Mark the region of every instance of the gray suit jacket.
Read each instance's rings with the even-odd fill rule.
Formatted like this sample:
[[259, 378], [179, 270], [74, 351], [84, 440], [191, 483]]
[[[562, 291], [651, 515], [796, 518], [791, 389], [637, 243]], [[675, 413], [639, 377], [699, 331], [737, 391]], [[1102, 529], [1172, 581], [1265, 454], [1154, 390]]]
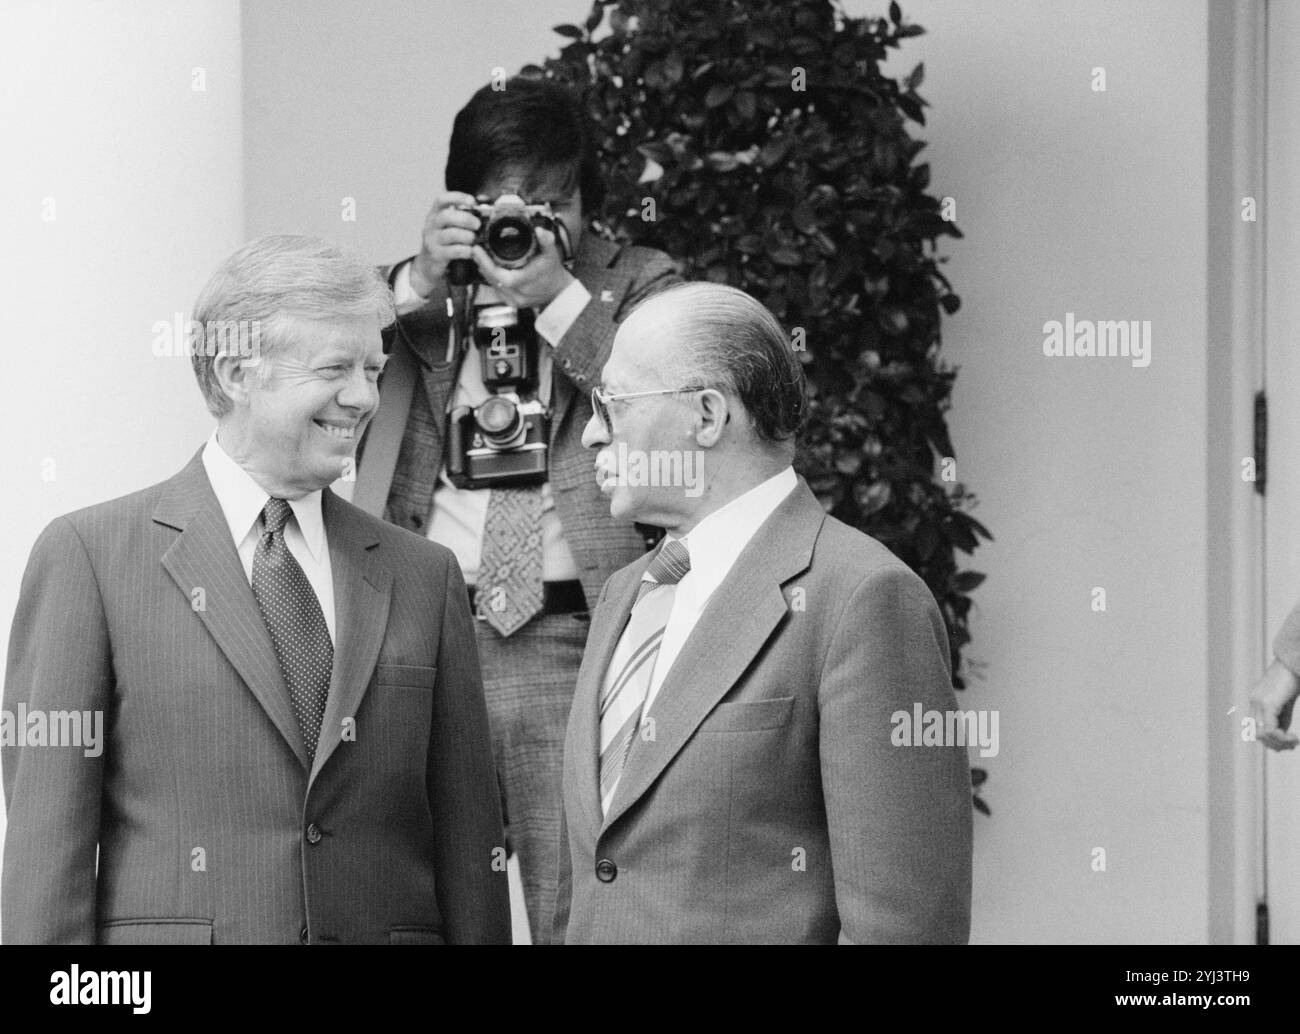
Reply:
[[[593, 605], [608, 575], [646, 552], [646, 540], [631, 524], [615, 524], [592, 472], [593, 454], [581, 445], [582, 431], [591, 416], [590, 391], [598, 385], [618, 324], [640, 300], [681, 279], [668, 256], [651, 248], [615, 245], [588, 232], [581, 240], [573, 272], [592, 297], [554, 350], [549, 480], [566, 541], [574, 555], [589, 604]], [[446, 362], [447, 322], [443, 301], [435, 299], [423, 308], [402, 315], [393, 328], [393, 359], [414, 357], [419, 372], [406, 414], [392, 414], [393, 398], [381, 382], [381, 411], [372, 423], [359, 456], [358, 489], [371, 476], [365, 456], [382, 427], [401, 428], [402, 438], [382, 515], [399, 526], [424, 535], [432, 510], [434, 493], [444, 461], [445, 411], [459, 374], [459, 362]]]
[[510, 942], [508, 894], [504, 872], [499, 802], [467, 594], [449, 551], [381, 522], [325, 491], [322, 505], [334, 579], [337, 635], [334, 669], [321, 736], [310, 771], [272, 644], [198, 454], [176, 477], [143, 491], [56, 519], [37, 540], [25, 575], [11, 637], [4, 700], [7, 711], [102, 711], [106, 741], [98, 758], [74, 747], [13, 746], [2, 751], [8, 822], [3, 871], [3, 939], [8, 943], [346, 943]]
[[594, 616], [568, 729], [564, 770], [565, 840], [555, 933], [567, 943], [654, 942], [966, 942], [969, 934], [972, 837], [970, 775], [964, 747], [893, 746], [894, 712], [954, 708], [945, 629], [932, 595], [922, 581], [877, 541], [826, 515], [803, 480], [759, 530], [705, 609], [650, 708], [654, 738], [636, 737], [608, 814], [601, 816], [597, 785], [598, 692], [649, 556], [611, 577]]

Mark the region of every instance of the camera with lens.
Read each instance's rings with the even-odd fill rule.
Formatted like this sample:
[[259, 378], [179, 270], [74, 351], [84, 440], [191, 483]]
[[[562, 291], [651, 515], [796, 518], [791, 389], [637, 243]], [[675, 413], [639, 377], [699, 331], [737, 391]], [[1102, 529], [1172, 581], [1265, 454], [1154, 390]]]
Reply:
[[537, 397], [539, 348], [531, 309], [518, 310], [507, 304], [488, 304], [474, 309], [473, 336], [479, 357], [483, 384], [492, 394], [477, 407], [457, 406], [449, 412], [447, 465], [449, 480], [460, 489], [535, 486], [547, 480], [550, 416], [544, 403]]
[[[567, 258], [568, 248], [563, 226], [558, 222], [549, 203], [529, 204], [517, 195], [504, 194], [492, 201], [481, 198], [477, 204], [460, 208], [477, 216], [480, 222], [475, 241], [498, 267], [514, 270], [525, 266], [540, 249], [535, 230], [542, 227], [555, 234], [563, 255]], [[454, 283], [463, 284], [483, 281], [474, 264], [467, 260], [458, 260], [449, 265], [449, 275]]]

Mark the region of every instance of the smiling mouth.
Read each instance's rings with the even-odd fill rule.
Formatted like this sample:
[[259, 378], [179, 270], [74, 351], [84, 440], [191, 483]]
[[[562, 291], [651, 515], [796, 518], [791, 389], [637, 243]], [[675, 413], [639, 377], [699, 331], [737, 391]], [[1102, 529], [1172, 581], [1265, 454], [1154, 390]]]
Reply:
[[351, 440], [355, 438], [357, 425], [346, 425], [348, 426], [329, 424], [318, 420], [314, 420], [315, 425], [332, 437], [342, 440]]

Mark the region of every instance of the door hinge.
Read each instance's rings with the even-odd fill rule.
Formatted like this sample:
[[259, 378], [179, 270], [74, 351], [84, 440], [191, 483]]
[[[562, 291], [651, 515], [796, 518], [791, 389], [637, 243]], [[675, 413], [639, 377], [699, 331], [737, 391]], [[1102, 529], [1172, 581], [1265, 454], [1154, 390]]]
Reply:
[[1254, 485], [1255, 491], [1261, 496], [1265, 494], [1267, 478], [1267, 401], [1265, 392], [1261, 390], [1256, 392], [1254, 399], [1254, 422], [1253, 435], [1255, 476]]

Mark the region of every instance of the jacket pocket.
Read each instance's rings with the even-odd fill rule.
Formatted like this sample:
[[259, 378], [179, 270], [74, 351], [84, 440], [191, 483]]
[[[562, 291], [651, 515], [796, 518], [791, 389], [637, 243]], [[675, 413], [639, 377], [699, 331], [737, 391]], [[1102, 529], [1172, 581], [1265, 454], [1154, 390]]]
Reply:
[[436, 683], [437, 668], [428, 666], [389, 664], [379, 664], [376, 668], [375, 676], [377, 685], [396, 686], [432, 690]]
[[394, 926], [389, 928], [389, 943], [396, 945], [444, 945], [445, 941], [440, 932], [436, 929], [431, 927], [409, 926]]
[[97, 927], [97, 943], [108, 945], [209, 945], [213, 943], [213, 925], [211, 920], [194, 918], [134, 918], [107, 921]]
[[781, 728], [792, 720], [795, 697], [782, 697], [746, 702], [726, 702], [718, 704], [700, 727], [700, 732], [745, 732]]

